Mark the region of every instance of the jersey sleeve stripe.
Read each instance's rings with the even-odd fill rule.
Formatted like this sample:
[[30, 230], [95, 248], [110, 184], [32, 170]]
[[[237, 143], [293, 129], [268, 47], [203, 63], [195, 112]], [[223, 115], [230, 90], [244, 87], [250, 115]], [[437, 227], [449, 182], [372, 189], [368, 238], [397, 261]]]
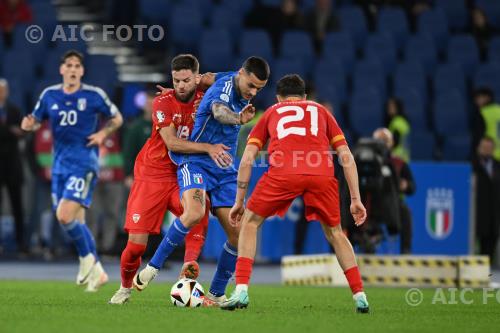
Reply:
[[338, 142], [342, 140], [346, 140], [345, 139], [344, 135], [339, 135], [335, 136], [331, 141], [332, 146], [333, 145]]
[[254, 145], [258, 146], [259, 149], [262, 149], [263, 145], [261, 140], [256, 138], [251, 138], [247, 141], [247, 145], [253, 144]]

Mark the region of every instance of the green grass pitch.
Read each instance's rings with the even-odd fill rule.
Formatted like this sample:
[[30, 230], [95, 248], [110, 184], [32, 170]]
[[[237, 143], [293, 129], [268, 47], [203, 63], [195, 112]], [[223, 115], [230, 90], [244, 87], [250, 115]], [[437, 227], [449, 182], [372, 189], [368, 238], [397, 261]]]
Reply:
[[[198, 308], [194, 309], [176, 308], [171, 305], [169, 294], [171, 283], [156, 283], [142, 293], [134, 292], [129, 303], [122, 306], [107, 305], [107, 301], [118, 287], [117, 283], [108, 284], [95, 294], [84, 293], [83, 289], [69, 282], [9, 281], [0, 281], [0, 333], [18, 332], [53, 333], [63, 332], [81, 333], [108, 332], [133, 333], [152, 332], [234, 332], [238, 333], [247, 332], [263, 333], [268, 332], [417, 332], [497, 332], [500, 325], [500, 299], [488, 298], [488, 304], [483, 304], [482, 290], [466, 293], [466, 300], [474, 304], [443, 304], [443, 298], [436, 304], [432, 304], [435, 289], [423, 290], [424, 300], [419, 306], [409, 306], [405, 300], [406, 289], [378, 288], [366, 288], [372, 312], [367, 315], [355, 314], [350, 292], [347, 288], [305, 287], [287, 287], [276, 285], [255, 285], [250, 288], [250, 305], [248, 309], [229, 312], [214, 308]], [[448, 294], [448, 302], [453, 302]]]

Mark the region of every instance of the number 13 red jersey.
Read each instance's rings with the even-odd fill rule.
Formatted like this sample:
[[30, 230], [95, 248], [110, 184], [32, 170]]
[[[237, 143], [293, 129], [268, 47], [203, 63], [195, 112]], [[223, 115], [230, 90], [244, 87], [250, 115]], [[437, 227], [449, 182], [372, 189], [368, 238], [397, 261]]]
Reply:
[[269, 174], [292, 174], [333, 176], [333, 154], [330, 147], [336, 148], [347, 143], [343, 133], [331, 113], [324, 107], [316, 102], [303, 100], [304, 101], [290, 101], [278, 103], [268, 108], [251, 132], [248, 138], [248, 144], [253, 144], [261, 148], [269, 141], [268, 151], [269, 155]]

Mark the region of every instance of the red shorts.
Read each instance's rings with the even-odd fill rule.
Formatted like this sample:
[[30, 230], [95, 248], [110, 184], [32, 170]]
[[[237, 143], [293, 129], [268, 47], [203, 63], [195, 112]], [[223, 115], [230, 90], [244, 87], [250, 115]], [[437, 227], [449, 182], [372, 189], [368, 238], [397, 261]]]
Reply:
[[270, 175], [266, 172], [258, 182], [247, 204], [247, 208], [253, 212], [263, 217], [267, 217], [275, 215], [284, 216], [293, 200], [299, 196], [303, 196], [305, 208], [305, 213], [307, 221], [317, 220], [329, 226], [333, 227], [340, 224], [340, 210], [337, 180], [333, 177], [328, 176], [306, 175]]
[[164, 216], [167, 210], [171, 211], [174, 215], [179, 216], [184, 212], [180, 201], [178, 185], [176, 181], [168, 182], [151, 182], [135, 180], [131, 188], [127, 204], [126, 219], [124, 228], [126, 232], [155, 234], [159, 234], [164, 220]]

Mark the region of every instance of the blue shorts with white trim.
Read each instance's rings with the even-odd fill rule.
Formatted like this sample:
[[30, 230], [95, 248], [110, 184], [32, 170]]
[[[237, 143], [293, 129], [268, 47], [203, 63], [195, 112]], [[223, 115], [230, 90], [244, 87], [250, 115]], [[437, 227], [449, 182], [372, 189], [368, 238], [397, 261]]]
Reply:
[[181, 199], [184, 191], [195, 188], [205, 190], [210, 198], [212, 208], [225, 207], [232, 207], [236, 198], [237, 184], [237, 172], [229, 172], [225, 171], [220, 173], [216, 172], [211, 168], [207, 168], [200, 164], [192, 162], [183, 164], [178, 167], [177, 174]]

